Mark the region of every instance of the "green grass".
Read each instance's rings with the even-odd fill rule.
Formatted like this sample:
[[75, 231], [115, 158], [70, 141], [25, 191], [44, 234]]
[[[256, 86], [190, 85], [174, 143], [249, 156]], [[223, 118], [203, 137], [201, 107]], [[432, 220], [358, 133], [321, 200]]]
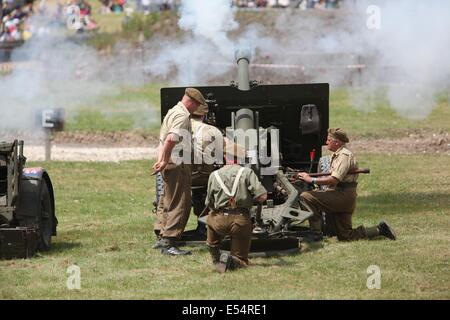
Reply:
[[[132, 130], [137, 128], [146, 130], [154, 134], [158, 134], [160, 119], [160, 88], [169, 85], [158, 83], [152, 83], [139, 87], [128, 87], [119, 89], [117, 94], [100, 97], [94, 101], [79, 106], [73, 110], [68, 110], [66, 131], [103, 131], [107, 132]], [[391, 108], [381, 92], [375, 101], [375, 108], [367, 112], [358, 110], [353, 107], [348, 89], [339, 89], [331, 91], [330, 104], [330, 127], [344, 127], [352, 137], [369, 137], [384, 138], [404, 136], [408, 131], [421, 130], [428, 130], [434, 132], [450, 132], [450, 108], [446, 94], [440, 96], [434, 109], [428, 117], [422, 120], [412, 120], [404, 118], [397, 114]]]
[[421, 130], [429, 130], [435, 132], [446, 131], [450, 131], [450, 104], [448, 92], [442, 92], [436, 98], [436, 103], [430, 115], [424, 119], [418, 120], [413, 120], [403, 117], [395, 112], [390, 106], [383, 89], [379, 88], [373, 96], [362, 90], [362, 97], [366, 96], [371, 100], [367, 102], [373, 107], [365, 111], [355, 108], [351, 96], [351, 89], [346, 88], [331, 90], [330, 101], [330, 127], [345, 127], [352, 136], [377, 137], [396, 137], [404, 135], [407, 131]]
[[[58, 162], [29, 164], [46, 166], [54, 185], [59, 223], [58, 236], [53, 239], [53, 250], [30, 260], [18, 260], [0, 261], [0, 299], [255, 299], [450, 299], [450, 274], [448, 270], [450, 258], [450, 199], [449, 158], [444, 155], [421, 155], [395, 156], [359, 154], [360, 164], [371, 168], [371, 175], [361, 175], [357, 211], [353, 224], [373, 225], [383, 218], [395, 227], [399, 241], [380, 240], [340, 243], [331, 238], [321, 245], [305, 247], [302, 254], [280, 258], [257, 258], [252, 260], [253, 266], [247, 269], [225, 274], [214, 273], [207, 250], [202, 247], [193, 248], [193, 255], [185, 257], [166, 257], [151, 248], [153, 214], [151, 210], [154, 196], [154, 179], [149, 175], [151, 163], [146, 161], [136, 161], [116, 163], [70, 163]], [[67, 278], [66, 269], [76, 263], [81, 269], [81, 290], [67, 290], [66, 285]], [[382, 271], [381, 290], [369, 290], [366, 286], [369, 265], [378, 265]], [[191, 218], [188, 229], [193, 228], [195, 221]]]
[[159, 130], [160, 120], [159, 91], [163, 84], [149, 84], [139, 87], [123, 87], [118, 90], [116, 94], [102, 96], [71, 109], [67, 110], [67, 120], [65, 130], [67, 131], [96, 132], [101, 131], [106, 132], [123, 131], [127, 131], [135, 129], [143, 129], [150, 133], [156, 134]]

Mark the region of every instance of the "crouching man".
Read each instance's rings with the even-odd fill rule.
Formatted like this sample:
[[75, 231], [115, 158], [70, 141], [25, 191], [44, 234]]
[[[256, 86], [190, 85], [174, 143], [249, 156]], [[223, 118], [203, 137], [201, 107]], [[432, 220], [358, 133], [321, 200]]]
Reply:
[[[207, 220], [207, 242], [213, 263], [217, 271], [222, 273], [228, 270], [233, 270], [242, 267], [246, 267], [249, 263], [248, 256], [251, 244], [252, 224], [250, 214], [254, 199], [261, 204], [267, 200], [267, 192], [252, 169], [243, 167], [237, 164], [235, 159], [232, 161], [227, 161], [226, 165], [220, 169], [213, 172], [210, 176], [208, 182], [207, 196], [205, 203], [210, 210]], [[223, 238], [228, 235], [231, 237], [231, 245], [230, 254], [226, 253], [220, 253], [220, 245]]]
[[303, 192], [300, 196], [301, 200], [313, 211], [313, 215], [309, 221], [311, 230], [319, 234], [321, 233], [322, 225], [322, 212], [326, 213], [327, 224], [330, 225], [332, 231], [340, 241], [348, 241], [371, 238], [383, 236], [395, 241], [396, 235], [392, 228], [384, 221], [380, 222], [377, 226], [369, 227], [360, 226], [355, 229], [352, 226], [352, 218], [356, 205], [357, 174], [350, 173], [352, 170], [357, 169], [357, 163], [353, 153], [345, 147], [349, 140], [347, 134], [339, 128], [328, 130], [327, 145], [328, 150], [333, 152], [331, 159], [330, 168], [331, 175], [319, 178], [312, 178], [308, 174], [303, 172], [298, 174], [300, 179], [308, 183], [319, 185], [327, 185], [329, 189], [323, 190]]

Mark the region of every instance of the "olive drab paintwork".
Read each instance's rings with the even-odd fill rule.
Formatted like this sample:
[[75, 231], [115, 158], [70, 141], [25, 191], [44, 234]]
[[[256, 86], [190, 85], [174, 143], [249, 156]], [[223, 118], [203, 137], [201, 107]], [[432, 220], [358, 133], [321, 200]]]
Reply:
[[[299, 202], [299, 194], [310, 187], [291, 184], [288, 178], [290, 172], [297, 170], [316, 171], [321, 154], [322, 146], [326, 142], [329, 123], [329, 83], [266, 85], [248, 80], [248, 66], [251, 56], [241, 53], [236, 56], [239, 67], [239, 83], [226, 86], [194, 86], [205, 98], [208, 109], [203, 121], [217, 128], [225, 139], [236, 145], [241, 152], [244, 166], [252, 169], [262, 185], [268, 192], [268, 201], [259, 207], [251, 206], [249, 214], [256, 223], [252, 225], [252, 248], [259, 248], [258, 239], [264, 242], [264, 248], [268, 244], [273, 240], [277, 240], [277, 249], [293, 249], [292, 244], [298, 243], [297, 237], [303, 229], [298, 229], [292, 222], [300, 224], [313, 214]], [[186, 87], [161, 88], [161, 121], [185, 92]], [[192, 186], [193, 204], [205, 204], [206, 192], [199, 192], [200, 188], [207, 187], [196, 184]], [[239, 131], [253, 136], [240, 141]], [[231, 246], [226, 237], [222, 243], [224, 247]], [[181, 237], [186, 241], [191, 238], [185, 232]], [[315, 150], [315, 159], [310, 159], [311, 150]], [[283, 247], [283, 240], [289, 242], [288, 248]], [[220, 164], [213, 169], [219, 169], [224, 164]], [[159, 204], [158, 199], [154, 202], [155, 207]], [[199, 217], [199, 224], [205, 218]], [[202, 211], [196, 208], [196, 212]]]
[[57, 219], [55, 213], [54, 193], [50, 177], [44, 168], [24, 168], [26, 159], [23, 155], [23, 141], [16, 140], [12, 143], [0, 142], [0, 258], [29, 258], [38, 250], [49, 250], [51, 246], [51, 237], [56, 235]]

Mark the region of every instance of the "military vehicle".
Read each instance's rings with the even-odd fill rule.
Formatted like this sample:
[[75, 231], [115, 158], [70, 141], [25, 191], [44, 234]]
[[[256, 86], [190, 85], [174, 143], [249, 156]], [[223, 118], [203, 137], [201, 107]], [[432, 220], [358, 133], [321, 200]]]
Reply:
[[[308, 235], [308, 228], [300, 225], [312, 215], [312, 211], [299, 201], [299, 193], [312, 187], [300, 182], [292, 182], [290, 178], [299, 171], [316, 172], [320, 161], [322, 170], [326, 170], [326, 159], [321, 158], [322, 146], [326, 142], [329, 119], [329, 84], [324, 83], [304, 84], [264, 85], [256, 81], [249, 81], [249, 72], [250, 54], [245, 50], [238, 50], [235, 55], [238, 66], [238, 83], [233, 82], [228, 86], [194, 86], [206, 97], [209, 108], [206, 121], [216, 126], [230, 139], [239, 144], [245, 144], [245, 149], [248, 157], [244, 165], [252, 167], [268, 191], [268, 199], [263, 206], [254, 206], [251, 212], [254, 224], [251, 252], [268, 252], [272, 250], [298, 249], [298, 242]], [[161, 88], [161, 121], [170, 108], [174, 106], [183, 95], [185, 87]], [[204, 206], [207, 185], [193, 188], [193, 206]], [[162, 187], [162, 180], [159, 175], [157, 182], [155, 209]], [[186, 240], [198, 239], [197, 234], [189, 231], [182, 236]], [[238, 140], [243, 134], [245, 138], [243, 142]], [[230, 242], [224, 241], [224, 249]]]
[[55, 236], [58, 222], [55, 213], [55, 203], [52, 183], [48, 174], [45, 169], [39, 167], [31, 168], [25, 168], [26, 159], [23, 155], [23, 141], [16, 140], [12, 143], [0, 142], [0, 258], [29, 258], [38, 250], [50, 250], [52, 236]]

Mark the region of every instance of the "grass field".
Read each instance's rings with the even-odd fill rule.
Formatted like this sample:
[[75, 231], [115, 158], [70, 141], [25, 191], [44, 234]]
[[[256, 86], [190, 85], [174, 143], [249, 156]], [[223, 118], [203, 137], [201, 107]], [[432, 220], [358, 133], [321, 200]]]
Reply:
[[[149, 175], [151, 163], [144, 161], [113, 163], [34, 163], [29, 165], [45, 165], [52, 178], [56, 195], [56, 205], [59, 222], [58, 235], [53, 241], [53, 251], [39, 254], [36, 259], [0, 261], [0, 299], [279, 299], [450, 299], [450, 293], [450, 221], [449, 217], [450, 199], [449, 158], [444, 155], [394, 156], [359, 154], [360, 165], [371, 167], [372, 174], [361, 176], [357, 214], [354, 219], [355, 224], [373, 225], [383, 218], [393, 225], [398, 235], [398, 241], [381, 240], [340, 243], [330, 238], [321, 245], [304, 247], [300, 255], [278, 258], [254, 258], [252, 268], [222, 275], [213, 271], [207, 250], [202, 247], [193, 248], [193, 255], [186, 257], [166, 257], [151, 248], [153, 214], [151, 210], [154, 196], [154, 181]], [[65, 271], [73, 264], [79, 265], [81, 272], [81, 290], [67, 290], [66, 283], [69, 275]], [[381, 271], [381, 289], [369, 290], [366, 286], [368, 276], [367, 267], [377, 264]], [[195, 225], [192, 218], [188, 229]]]
[[126, 131], [137, 129], [142, 129], [150, 133], [157, 134], [160, 124], [160, 112], [159, 108], [160, 104], [160, 88], [164, 86], [163, 84], [153, 84], [151, 83], [141, 87], [123, 87], [117, 90], [117, 94], [97, 97], [67, 111], [67, 121], [65, 130], [71, 132], [75, 131], [82, 132], [102, 131], [103, 132]]
[[[152, 83], [139, 87], [123, 87], [113, 96], [102, 96], [94, 100], [67, 111], [67, 118], [66, 131], [79, 131], [83, 132], [98, 131], [108, 132], [115, 131], [126, 131], [136, 129], [142, 129], [150, 133], [156, 134], [159, 130], [160, 118], [160, 88], [169, 85], [158, 83]], [[450, 106], [448, 97], [444, 94], [437, 98], [433, 112], [424, 120], [413, 120], [402, 117], [390, 108], [388, 102], [382, 99], [375, 104], [375, 108], [367, 112], [355, 109], [352, 103], [348, 88], [340, 88], [331, 91], [330, 100], [330, 127], [345, 127], [351, 136], [356, 136], [380, 138], [386, 138], [403, 136], [406, 132], [423, 129], [435, 132], [450, 132], [450, 121], [444, 121], [450, 118]]]

